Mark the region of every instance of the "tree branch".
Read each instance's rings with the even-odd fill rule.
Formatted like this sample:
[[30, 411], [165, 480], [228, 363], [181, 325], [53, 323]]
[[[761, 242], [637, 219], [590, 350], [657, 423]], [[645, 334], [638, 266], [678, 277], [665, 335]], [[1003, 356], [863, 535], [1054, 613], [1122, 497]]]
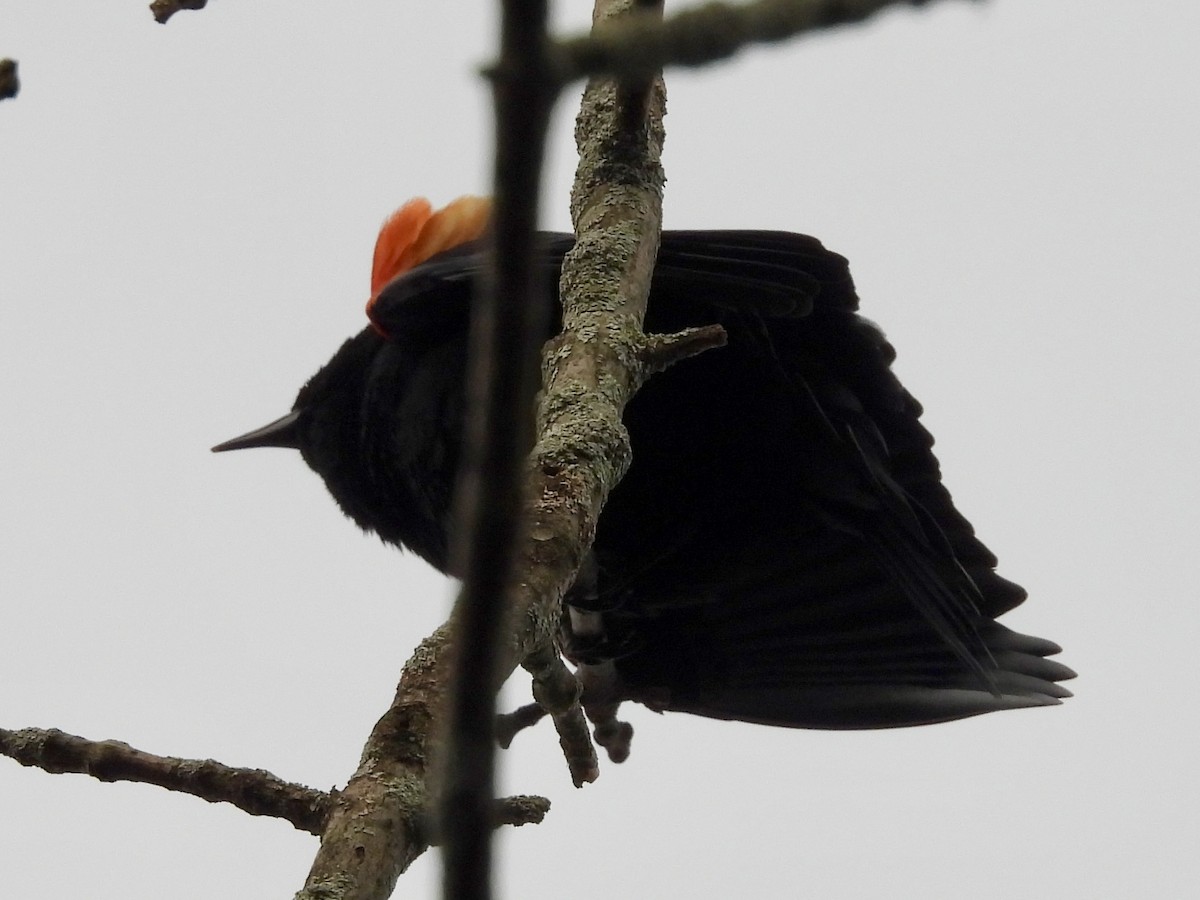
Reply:
[[[105, 782], [123, 781], [153, 784], [172, 791], [190, 794], [210, 802], [227, 802], [250, 814], [288, 820], [295, 828], [320, 836], [338, 792], [326, 792], [285, 781], [262, 769], [234, 768], [215, 761], [156, 756], [116, 740], [94, 741], [54, 729], [27, 728], [15, 731], [0, 729], [0, 753], [23, 765], [38, 768], [50, 774], [76, 773], [89, 775]], [[493, 827], [541, 823], [550, 807], [549, 800], [533, 795], [517, 795], [495, 801], [491, 819]]]
[[561, 40], [552, 49], [556, 77], [563, 85], [588, 76], [611, 75], [626, 78], [647, 78], [666, 66], [698, 67], [730, 57], [741, 49], [754, 44], [777, 42], [806, 33], [859, 22], [890, 6], [924, 6], [930, 0], [759, 0], [747, 4], [712, 3], [679, 12], [662, 22], [653, 14], [636, 15], [593, 31], [591, 35]]
[[318, 852], [303, 889], [296, 896], [296, 900], [387, 900], [400, 873], [429, 846], [429, 829], [422, 826], [426, 808], [426, 781], [429, 770], [432, 725], [443, 700], [448, 626], [442, 626], [419, 645], [403, 671], [392, 705], [375, 726], [365, 746], [358, 767], [331, 810]]
[[[296, 894], [296, 900], [387, 900], [401, 872], [440, 837], [436, 825], [430, 828], [426, 788], [430, 772], [430, 754], [438, 714], [443, 711], [450, 626], [445, 624], [421, 643], [405, 666], [391, 708], [379, 719], [363, 750], [358, 768], [345, 789], [332, 797], [320, 847], [302, 891]], [[524, 824], [540, 822], [549, 808], [549, 801], [532, 795], [487, 802], [486, 820], [490, 829], [500, 824]]]
[[231, 767], [215, 761], [156, 756], [115, 740], [93, 741], [54, 729], [30, 729], [15, 731], [0, 729], [0, 753], [26, 766], [36, 767], [51, 773], [84, 773], [105, 782], [127, 781], [153, 784], [173, 791], [191, 794], [210, 802], [227, 802], [252, 815], [285, 819], [298, 829], [317, 835], [321, 833], [330, 802], [329, 793], [284, 781], [266, 770]]

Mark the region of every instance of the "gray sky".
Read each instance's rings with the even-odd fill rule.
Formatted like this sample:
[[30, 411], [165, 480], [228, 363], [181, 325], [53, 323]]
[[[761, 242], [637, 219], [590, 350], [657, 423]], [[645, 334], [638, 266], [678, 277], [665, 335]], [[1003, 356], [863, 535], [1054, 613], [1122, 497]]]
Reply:
[[[630, 762], [573, 791], [548, 727], [523, 734], [502, 762], [506, 791], [547, 794], [555, 803], [546, 824], [503, 834], [501, 884], [506, 897], [959, 898], [1184, 896], [1197, 879], [1200, 814], [1194, 663], [1200, 620], [1195, 574], [1200, 492], [1196, 468], [1198, 128], [1200, 6], [1191, 0], [997, 0], [890, 14], [861, 28], [750, 54], [702, 74], [669, 74], [667, 227], [765, 227], [810, 232], [851, 259], [865, 308], [899, 347], [898, 373], [924, 403], [949, 485], [962, 509], [1032, 598], [1005, 623], [1060, 642], [1080, 676], [1069, 704], [905, 731], [844, 734], [779, 730], [628, 710], [637, 731]], [[287, 411], [299, 386], [361, 324], [375, 230], [386, 213], [415, 193], [439, 202], [489, 188], [490, 111], [474, 67], [491, 56], [493, 3], [221, 1], [157, 27], [141, 3], [7, 0], [0, 11], [0, 55], [20, 59], [23, 93], [0, 106], [0, 583], [0, 726], [52, 726], [165, 754], [215, 758], [321, 787], [343, 783], [411, 648], [445, 616], [451, 594], [441, 579], [348, 523], [298, 456], [274, 450], [213, 457], [207, 447]], [[24, 899], [286, 897], [301, 886], [317, 842], [284, 824], [141, 785], [103, 785], [82, 776], [50, 776], [0, 760], [0, 842], [6, 894]], [[542, 217], [548, 227], [566, 227], [574, 97], [556, 115]], [[402, 881], [398, 896], [434, 896], [437, 859], [427, 854]], [[563, 25], [587, 22], [590, 2], [559, 3]], [[509, 686], [506, 704], [526, 702], [523, 682]]]

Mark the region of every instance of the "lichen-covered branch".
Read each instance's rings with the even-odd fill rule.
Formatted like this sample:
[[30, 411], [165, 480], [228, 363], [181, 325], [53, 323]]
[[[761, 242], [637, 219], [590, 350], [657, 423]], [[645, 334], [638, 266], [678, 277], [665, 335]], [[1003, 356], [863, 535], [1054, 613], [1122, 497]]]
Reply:
[[262, 769], [234, 768], [215, 761], [156, 756], [116, 740], [94, 741], [57, 730], [29, 728], [16, 731], [0, 730], [0, 753], [24, 765], [39, 768], [51, 773], [73, 773], [86, 774], [105, 782], [127, 781], [154, 784], [173, 791], [190, 794], [211, 802], [227, 802], [250, 814], [285, 819], [298, 829], [320, 835], [331, 800], [328, 793], [285, 781]]
[[20, 86], [18, 74], [18, 63], [14, 60], [6, 58], [0, 60], [0, 100], [14, 97], [18, 94]]
[[429, 846], [428, 829], [422, 827], [427, 803], [426, 781], [430, 770], [433, 725], [445, 691], [448, 626], [443, 626], [422, 642], [404, 668], [392, 705], [376, 724], [364, 748], [358, 768], [332, 807], [320, 847], [303, 888], [295, 900], [387, 900], [401, 872]]
[[[332, 798], [321, 844], [303, 889], [295, 900], [384, 900], [391, 895], [397, 878], [418, 855], [445, 836], [429, 825], [427, 788], [438, 713], [443, 709], [448, 663], [449, 625], [444, 625], [422, 642], [404, 668], [392, 705], [376, 724], [364, 748], [357, 770], [345, 788]], [[489, 829], [501, 824], [527, 824], [542, 821], [550, 802], [541, 797], [520, 796], [488, 802], [487, 819]]]
[[809, 32], [860, 22], [890, 6], [923, 6], [930, 0], [758, 0], [741, 4], [715, 2], [681, 11], [663, 21], [651, 14], [637, 15], [595, 31], [591, 35], [562, 40], [553, 49], [557, 78], [564, 84], [586, 77], [606, 74], [629, 78], [646, 78], [665, 66], [697, 67], [728, 58], [749, 45], [777, 42]]
[[[563, 333], [549, 343], [543, 357], [543, 389], [538, 408], [538, 439], [530, 458], [529, 539], [522, 552], [516, 602], [522, 625], [514, 632], [511, 658], [524, 660], [534, 676], [539, 699], [550, 707], [577, 785], [596, 777], [594, 755], [578, 701], [578, 689], [549, 650], [557, 626], [561, 603], [591, 545], [603, 503], [630, 464], [629, 440], [621, 418], [626, 403], [644, 380], [670, 363], [721, 343], [725, 337], [719, 327], [648, 338], [641, 331], [661, 226], [663, 120], [666, 91], [657, 75], [647, 83], [621, 86], [610, 80], [593, 82], [585, 93], [575, 132], [581, 157], [572, 194], [572, 214], [578, 241], [564, 263], [562, 279]], [[632, 0], [597, 0], [594, 19], [598, 29], [635, 8]]]
[[[16, 730], [0, 729], [0, 754], [21, 764], [53, 774], [85, 774], [105, 782], [123, 781], [153, 784], [175, 792], [189, 794], [210, 802], [227, 802], [252, 815], [277, 818], [290, 822], [295, 828], [320, 836], [338, 792], [327, 792], [284, 781], [266, 770], [231, 767], [216, 761], [156, 756], [116, 740], [95, 741], [53, 729], [28, 728]], [[541, 823], [551, 806], [547, 799], [533, 795], [518, 795], [495, 800], [491, 816], [492, 827]]]

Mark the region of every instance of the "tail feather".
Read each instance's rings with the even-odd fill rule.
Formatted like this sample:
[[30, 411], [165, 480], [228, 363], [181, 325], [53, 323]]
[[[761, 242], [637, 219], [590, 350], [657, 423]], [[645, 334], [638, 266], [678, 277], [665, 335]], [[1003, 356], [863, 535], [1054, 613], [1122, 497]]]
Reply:
[[768, 644], [749, 642], [725, 645], [720, 677], [699, 682], [675, 681], [646, 692], [645, 702], [660, 709], [781, 726], [830, 729], [865, 729], [929, 724], [1001, 710], [1054, 705], [1072, 694], [1058, 682], [1073, 678], [1075, 673], [1065, 666], [1034, 653], [999, 649], [1016, 643], [1041, 650], [1052, 644], [996, 626], [981, 632], [998, 643], [987, 643], [996, 667], [991, 674], [992, 690], [982, 689], [976, 676], [938, 647], [927, 643], [920, 653], [907, 652], [903, 638], [893, 643], [891, 657], [885, 642], [869, 650], [848, 641], [845, 654], [808, 655], [803, 648], [775, 638]]
[[994, 691], [995, 687], [992, 671], [995, 666], [989, 650], [977, 630], [979, 615], [975, 602], [976, 588], [964, 574], [955, 579], [956, 572], [947, 572], [946, 561], [940, 561], [942, 572], [914, 546], [895, 534], [895, 530], [884, 526], [866, 543], [871, 553], [893, 582], [964, 666], [978, 677], [981, 684]]

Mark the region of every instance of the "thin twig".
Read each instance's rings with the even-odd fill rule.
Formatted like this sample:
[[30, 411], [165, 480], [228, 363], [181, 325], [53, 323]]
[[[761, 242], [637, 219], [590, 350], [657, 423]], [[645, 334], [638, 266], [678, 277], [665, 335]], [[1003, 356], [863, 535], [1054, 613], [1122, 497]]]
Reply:
[[535, 795], [515, 795], [497, 800], [493, 804], [492, 828], [507, 825], [518, 827], [528, 824], [537, 824], [543, 821], [551, 806], [549, 799]]
[[543, 148], [555, 91], [547, 72], [546, 0], [506, 0], [502, 5], [500, 66], [493, 75], [497, 135], [489, 273], [472, 306], [464, 462], [459, 474], [454, 571], [461, 573], [464, 583], [455, 607], [452, 682], [445, 750], [440, 773], [440, 832], [443, 836], [443, 896], [451, 900], [487, 900], [491, 895], [491, 806], [494, 789], [495, 693], [512, 668], [501, 672], [506, 633], [512, 625], [507, 598], [515, 577], [516, 549], [524, 531], [522, 514], [525, 463], [533, 442], [532, 402], [538, 385], [538, 353], [549, 327], [549, 304], [534, 261]]
[[20, 86], [17, 61], [6, 58], [0, 60], [0, 100], [17, 97]]
[[184, 10], [200, 10], [206, 6], [208, 0], [153, 0], [149, 7], [156, 21], [161, 24], [165, 24], [175, 13]]
[[[323, 791], [284, 781], [266, 770], [231, 767], [216, 761], [156, 756], [116, 740], [95, 741], [53, 729], [28, 728], [12, 731], [0, 728], [0, 753], [21, 764], [53, 774], [85, 774], [107, 783], [122, 781], [153, 784], [175, 792], [189, 794], [210, 802], [227, 802], [250, 814], [286, 820], [299, 830], [320, 836], [338, 792]], [[492, 827], [541, 823], [551, 806], [548, 799], [534, 795], [517, 795], [496, 800], [491, 811]]]
[[742, 49], [755, 44], [779, 42], [802, 34], [860, 22], [889, 6], [923, 6], [930, 0], [758, 0], [752, 3], [738, 4], [715, 2], [679, 12], [662, 22], [652, 13], [634, 16], [588, 35], [562, 40], [552, 48], [557, 77], [563, 85], [587, 77], [607, 74], [629, 79], [647, 78], [667, 66], [699, 67], [730, 57]]
[[319, 835], [323, 828], [331, 800], [331, 794], [282, 780], [266, 770], [231, 767], [215, 761], [164, 757], [142, 751], [116, 740], [94, 741], [57, 730], [28, 728], [16, 731], [0, 730], [0, 753], [24, 765], [36, 767], [51, 773], [73, 773], [86, 774], [105, 782], [127, 781], [153, 784], [173, 791], [190, 794], [210, 802], [227, 802], [252, 815], [284, 819], [300, 830]]

